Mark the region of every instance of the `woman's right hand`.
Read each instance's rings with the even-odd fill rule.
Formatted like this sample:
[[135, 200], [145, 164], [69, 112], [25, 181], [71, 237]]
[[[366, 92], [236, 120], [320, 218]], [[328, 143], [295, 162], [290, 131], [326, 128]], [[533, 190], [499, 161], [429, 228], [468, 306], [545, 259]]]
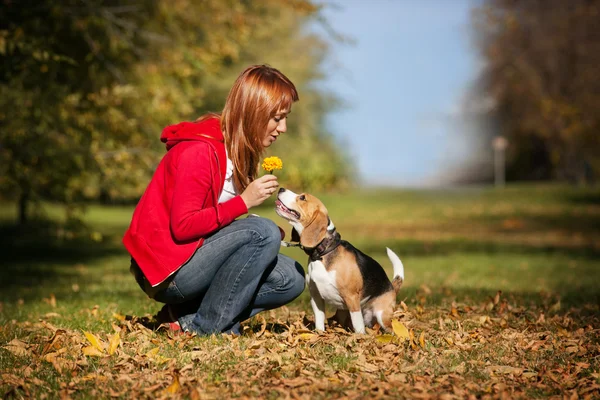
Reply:
[[251, 182], [246, 188], [241, 195], [248, 209], [260, 205], [270, 196], [277, 191], [278, 185], [277, 177], [274, 175], [267, 174]]

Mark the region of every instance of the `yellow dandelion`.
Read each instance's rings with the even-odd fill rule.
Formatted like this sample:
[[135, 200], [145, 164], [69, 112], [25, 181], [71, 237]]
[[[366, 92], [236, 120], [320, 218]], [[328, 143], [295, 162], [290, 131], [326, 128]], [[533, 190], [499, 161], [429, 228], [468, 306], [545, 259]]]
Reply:
[[281, 159], [275, 156], [271, 156], [273, 157], [269, 157], [265, 158], [262, 164], [262, 168], [269, 173], [270, 173], [274, 170], [278, 170], [282, 169], [283, 165]]

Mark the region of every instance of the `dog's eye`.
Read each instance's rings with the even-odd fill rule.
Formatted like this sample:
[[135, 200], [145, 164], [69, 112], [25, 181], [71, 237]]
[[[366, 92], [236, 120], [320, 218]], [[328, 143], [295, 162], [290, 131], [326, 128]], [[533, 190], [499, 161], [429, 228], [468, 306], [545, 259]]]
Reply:
[[303, 201], [307, 200], [306, 199], [305, 195], [301, 195], [300, 197], [299, 195], [299, 199]]

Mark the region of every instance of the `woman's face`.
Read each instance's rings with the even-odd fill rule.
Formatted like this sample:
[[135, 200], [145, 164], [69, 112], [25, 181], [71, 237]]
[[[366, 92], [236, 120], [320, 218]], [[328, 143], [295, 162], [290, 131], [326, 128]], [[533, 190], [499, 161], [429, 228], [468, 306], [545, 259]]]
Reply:
[[292, 111], [289, 109], [285, 110], [278, 111], [274, 117], [270, 119], [267, 126], [267, 130], [263, 138], [262, 143], [265, 148], [270, 146], [276, 140], [278, 136], [286, 131], [287, 127], [286, 123], [287, 115]]

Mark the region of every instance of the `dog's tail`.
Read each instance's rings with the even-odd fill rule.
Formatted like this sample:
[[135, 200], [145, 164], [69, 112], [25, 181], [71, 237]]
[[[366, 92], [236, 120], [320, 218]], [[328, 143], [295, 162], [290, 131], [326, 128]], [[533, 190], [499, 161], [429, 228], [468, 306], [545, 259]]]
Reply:
[[402, 263], [398, 256], [390, 249], [386, 247], [388, 256], [393, 266], [393, 273], [392, 286], [397, 294], [402, 285], [404, 280], [404, 268]]

